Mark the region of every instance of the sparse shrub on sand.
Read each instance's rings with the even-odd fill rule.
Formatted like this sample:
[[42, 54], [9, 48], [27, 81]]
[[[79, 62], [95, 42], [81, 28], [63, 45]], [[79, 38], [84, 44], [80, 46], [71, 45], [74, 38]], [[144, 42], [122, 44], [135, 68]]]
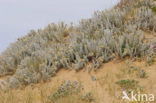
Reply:
[[52, 101], [52, 103], [56, 101], [61, 98], [65, 98], [66, 97], [74, 94], [78, 94], [80, 92], [81, 88], [81, 84], [79, 82], [75, 81], [74, 82], [68, 81], [64, 81], [58, 89], [53, 93], [49, 96], [50, 101]]
[[90, 93], [86, 93], [84, 96], [80, 96], [80, 97], [82, 101], [91, 102], [95, 99], [94, 98], [92, 94], [93, 93], [88, 92]]

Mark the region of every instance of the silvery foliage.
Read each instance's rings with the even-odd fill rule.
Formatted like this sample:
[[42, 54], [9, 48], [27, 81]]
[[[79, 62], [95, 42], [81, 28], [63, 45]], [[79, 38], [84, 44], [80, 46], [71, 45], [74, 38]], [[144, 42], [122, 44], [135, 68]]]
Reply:
[[7, 84], [8, 83], [3, 80], [0, 80], [0, 91], [2, 91], [6, 90]]
[[8, 81], [9, 86], [8, 84], [9, 88], [13, 89], [20, 88], [22, 87], [22, 86], [21, 82], [15, 77], [10, 77], [9, 79], [8, 77], [7, 83]]
[[146, 41], [142, 31], [148, 29], [155, 30], [155, 21], [152, 21], [155, 16], [152, 12], [150, 8], [151, 3], [147, 0], [142, 0], [127, 6], [123, 6], [122, 9], [118, 8], [109, 10], [95, 12], [92, 18], [86, 19], [81, 20], [78, 26], [69, 25], [62, 23], [56, 24], [52, 23], [48, 25], [44, 30], [40, 29], [37, 31], [31, 30], [25, 37], [19, 38], [17, 42], [11, 44], [0, 56], [0, 76], [11, 75], [10, 83], [14, 88], [16, 84], [20, 83], [20, 85], [27, 85], [33, 83], [38, 83], [41, 81], [46, 81], [50, 79], [50, 77], [54, 76], [59, 69], [64, 68], [68, 69], [73, 68], [77, 71], [84, 68], [89, 62], [92, 62], [92, 67], [96, 70], [104, 63], [116, 57], [123, 58], [127, 56], [133, 58], [139, 57], [143, 58], [145, 57], [149, 60], [151, 60], [153, 56], [153, 43], [150, 41]]
[[76, 94], [80, 92], [80, 90], [81, 86], [79, 82], [75, 81], [72, 82], [68, 80], [69, 81], [65, 81], [60, 85], [62, 86], [58, 87], [58, 89], [53, 93], [49, 96], [49, 99], [54, 102], [55, 101], [60, 98], [62, 98], [68, 96], [72, 94]]

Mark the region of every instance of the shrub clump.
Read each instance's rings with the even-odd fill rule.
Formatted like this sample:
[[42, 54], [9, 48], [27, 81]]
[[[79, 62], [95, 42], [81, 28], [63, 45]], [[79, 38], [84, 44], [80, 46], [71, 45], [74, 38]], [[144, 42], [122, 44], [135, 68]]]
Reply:
[[58, 99], [66, 97], [74, 94], [78, 94], [80, 91], [81, 86], [80, 83], [76, 82], [77, 81], [72, 82], [68, 81], [64, 81], [58, 89], [53, 93], [49, 96], [50, 101], [52, 101], [53, 102], [58, 100]]

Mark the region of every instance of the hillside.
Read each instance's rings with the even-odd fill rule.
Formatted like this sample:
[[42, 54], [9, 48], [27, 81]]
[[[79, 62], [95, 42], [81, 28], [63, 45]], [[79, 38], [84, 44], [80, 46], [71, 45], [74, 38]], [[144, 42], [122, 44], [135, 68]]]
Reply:
[[[154, 78], [156, 73], [155, 65], [156, 41], [156, 0], [121, 0], [121, 2], [113, 8], [109, 10], [99, 11], [95, 12], [92, 18], [86, 19], [82, 19], [78, 26], [68, 25], [62, 22], [58, 24], [52, 23], [48, 25], [45, 29], [32, 30], [26, 35], [10, 45], [0, 56], [0, 103], [73, 103], [85, 103], [89, 102], [98, 103], [127, 103], [127, 101], [122, 101], [122, 89], [128, 92], [131, 91], [146, 93], [152, 93], [156, 95], [156, 82]], [[130, 101], [130, 103], [137, 103], [137, 101]]]

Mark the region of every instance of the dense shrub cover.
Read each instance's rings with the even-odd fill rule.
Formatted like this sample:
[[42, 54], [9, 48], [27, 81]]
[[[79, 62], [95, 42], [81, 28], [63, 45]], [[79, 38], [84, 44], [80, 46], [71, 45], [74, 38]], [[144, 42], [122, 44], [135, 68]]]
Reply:
[[147, 41], [143, 35], [143, 31], [156, 31], [156, 16], [153, 10], [153, 0], [135, 0], [128, 6], [120, 5], [120, 7], [117, 7], [110, 10], [98, 11], [95, 12], [92, 18], [88, 19], [82, 19], [78, 26], [68, 25], [62, 22], [58, 24], [50, 23], [45, 29], [36, 31], [32, 30], [25, 37], [19, 38], [16, 42], [11, 44], [0, 56], [0, 76], [10, 75], [6, 82], [8, 83], [10, 88], [17, 88], [18, 86], [27, 85], [31, 83], [38, 83], [42, 81], [46, 82], [50, 77], [54, 76], [57, 71], [62, 68], [70, 69], [71, 68], [77, 71], [83, 68], [87, 63], [92, 62], [92, 69], [97, 70], [100, 66], [100, 65], [114, 58], [120, 58], [129, 57], [133, 59], [138, 58], [146, 59], [151, 60], [154, 54], [153, 49], [154, 45], [153, 45], [152, 41]]

